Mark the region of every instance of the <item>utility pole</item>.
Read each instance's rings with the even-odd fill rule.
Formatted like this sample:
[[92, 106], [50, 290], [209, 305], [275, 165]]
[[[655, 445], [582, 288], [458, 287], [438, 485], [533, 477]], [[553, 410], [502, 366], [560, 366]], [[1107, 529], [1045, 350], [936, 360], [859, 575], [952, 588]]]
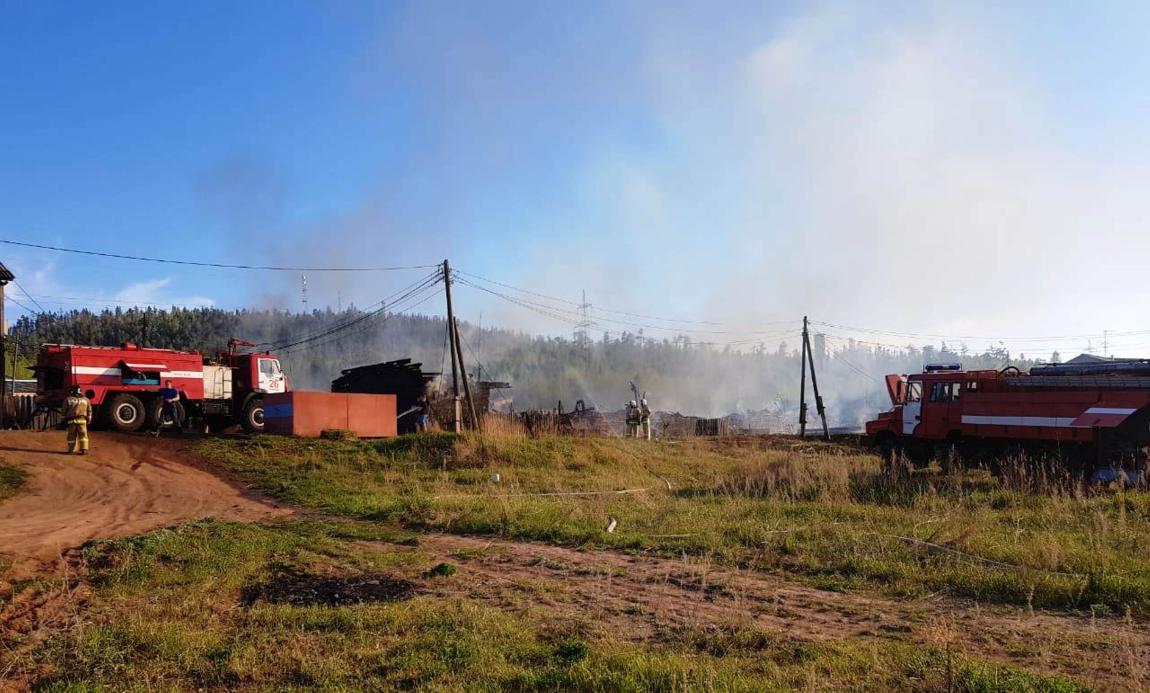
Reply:
[[479, 429], [479, 421], [476, 415], [474, 404], [463, 358], [461, 339], [459, 332], [458, 320], [457, 318], [452, 322], [454, 341], [454, 348], [457, 352], [464, 389], [465, 398], [473, 427], [477, 430]]
[[818, 389], [813, 352], [810, 343], [809, 333], [807, 327], [807, 319], [804, 315], [804, 321], [803, 338], [810, 368], [812, 386], [815, 399], [817, 412], [821, 419], [823, 431], [823, 440], [829, 440], [829, 431], [827, 423], [823, 401]]
[[455, 322], [451, 288], [451, 279], [449, 263], [445, 258], [442, 269], [445, 288], [447, 317], [449, 336], [451, 343], [452, 393], [453, 397], [451, 431], [456, 432], [460, 431], [460, 409], [458, 371], [458, 365], [456, 346], [457, 337], [455, 331]]
[[[9, 281], [15, 280], [15, 276], [0, 262], [0, 428], [6, 428], [8, 391], [6, 376], [6, 352], [8, 328], [5, 316], [5, 288]], [[15, 373], [15, 366], [13, 366], [13, 376]]]
[[821, 419], [823, 431], [823, 440], [829, 440], [829, 432], [822, 398], [818, 390], [813, 351], [810, 342], [808, 326], [808, 319], [805, 315], [803, 319], [801, 363], [800, 400], [800, 437], [805, 437], [807, 407], [805, 397], [806, 368], [809, 364], [813, 392], [815, 399], [816, 409]]
[[807, 330], [807, 319], [804, 315], [803, 324], [803, 335], [800, 360], [801, 368], [799, 415], [800, 437], [805, 437], [807, 405], [805, 399], [807, 351], [807, 345], [805, 337]]

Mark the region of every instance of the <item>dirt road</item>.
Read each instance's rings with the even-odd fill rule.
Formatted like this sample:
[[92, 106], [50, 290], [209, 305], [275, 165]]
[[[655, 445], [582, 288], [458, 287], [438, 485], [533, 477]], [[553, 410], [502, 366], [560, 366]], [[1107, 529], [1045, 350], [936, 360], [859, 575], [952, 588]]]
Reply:
[[27, 487], [18, 495], [0, 503], [0, 554], [14, 563], [12, 574], [35, 570], [40, 563], [58, 558], [64, 550], [95, 538], [110, 538], [141, 533], [189, 520], [207, 517], [238, 520], [252, 520], [287, 511], [273, 503], [253, 497], [198, 465], [186, 451], [186, 441], [98, 432], [92, 434], [92, 452], [87, 456], [61, 454], [66, 441], [63, 432], [34, 432], [0, 431], [0, 459], [29, 473]]
[[[565, 618], [590, 620], [612, 634], [647, 643], [671, 640], [682, 627], [720, 628], [749, 625], [799, 641], [821, 642], [882, 640], [946, 648], [1043, 672], [1074, 677], [1102, 690], [1145, 690], [1150, 684], [1150, 630], [1124, 619], [1038, 612], [1009, 606], [987, 607], [965, 600], [940, 597], [898, 600], [877, 595], [827, 592], [775, 575], [724, 568], [700, 558], [669, 559], [484, 538], [431, 534], [421, 536], [417, 551], [459, 565], [459, 579], [435, 582], [430, 592], [446, 598], [462, 596], [512, 611], [543, 607], [557, 624]], [[375, 544], [390, 551], [406, 550], [391, 544]]]

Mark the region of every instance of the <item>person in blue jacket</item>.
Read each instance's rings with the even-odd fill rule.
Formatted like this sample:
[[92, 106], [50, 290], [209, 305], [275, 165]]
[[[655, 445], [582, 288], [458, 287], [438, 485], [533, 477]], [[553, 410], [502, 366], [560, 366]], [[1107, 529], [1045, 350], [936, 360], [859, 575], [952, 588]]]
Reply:
[[156, 426], [156, 436], [162, 430], [166, 421], [170, 419], [177, 432], [182, 434], [183, 430], [183, 423], [181, 415], [181, 407], [178, 406], [180, 398], [180, 393], [174, 386], [170, 378], [160, 392], [163, 402], [159, 419]]

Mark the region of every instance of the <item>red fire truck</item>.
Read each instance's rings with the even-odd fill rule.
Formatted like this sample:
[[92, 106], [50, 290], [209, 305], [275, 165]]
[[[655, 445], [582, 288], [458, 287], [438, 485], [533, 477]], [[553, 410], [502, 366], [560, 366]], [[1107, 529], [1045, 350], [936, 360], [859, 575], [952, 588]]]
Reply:
[[928, 365], [921, 374], [886, 376], [886, 384], [893, 407], [865, 425], [868, 438], [886, 451], [902, 451], [915, 462], [953, 447], [1002, 449], [1007, 447], [1055, 451], [1092, 464], [1144, 463], [1150, 442], [1150, 360], [1106, 359], [1084, 355], [1064, 364], [1037, 366], [1025, 374], [1017, 369], [963, 371], [958, 364]]
[[127, 342], [118, 347], [101, 347], [52, 344], [41, 347], [35, 368], [38, 394], [45, 405], [58, 409], [72, 386], [78, 386], [92, 402], [97, 420], [113, 429], [128, 432], [159, 426], [162, 403], [159, 391], [169, 379], [180, 394], [179, 406], [183, 416], [201, 418], [209, 424], [224, 425], [237, 422], [250, 432], [262, 430], [264, 422], [263, 398], [266, 393], [287, 392], [288, 382], [277, 357], [271, 354], [241, 352], [238, 348], [255, 346], [250, 343], [233, 339], [228, 343], [228, 350], [210, 358], [196, 352], [146, 348]]

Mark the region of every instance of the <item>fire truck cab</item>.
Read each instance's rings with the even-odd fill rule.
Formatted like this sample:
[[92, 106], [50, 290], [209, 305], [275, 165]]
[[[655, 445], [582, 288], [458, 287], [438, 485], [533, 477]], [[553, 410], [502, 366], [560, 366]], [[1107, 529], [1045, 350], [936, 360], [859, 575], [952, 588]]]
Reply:
[[146, 348], [127, 342], [118, 347], [100, 347], [59, 344], [43, 345], [36, 364], [37, 390], [42, 404], [50, 408], [59, 408], [71, 387], [79, 386], [92, 403], [97, 420], [113, 429], [128, 432], [162, 425], [160, 389], [169, 381], [180, 394], [179, 407], [184, 418], [192, 417], [216, 424], [240, 423], [247, 431], [261, 431], [264, 423], [263, 400], [265, 394], [287, 391], [289, 384], [277, 357], [271, 354], [240, 352], [237, 347], [252, 345], [233, 339], [227, 351], [208, 358], [197, 352]]
[[[867, 423], [867, 435], [876, 440], [894, 437], [911, 437], [934, 440], [945, 440], [962, 434], [962, 409], [964, 393], [979, 392], [981, 383], [997, 379], [998, 371], [962, 371], [958, 364], [931, 364], [924, 367], [923, 373], [907, 375], [886, 375], [886, 386], [893, 406], [890, 410], [880, 413], [876, 419]], [[981, 389], [985, 390], [989, 386], [983, 385]]]

